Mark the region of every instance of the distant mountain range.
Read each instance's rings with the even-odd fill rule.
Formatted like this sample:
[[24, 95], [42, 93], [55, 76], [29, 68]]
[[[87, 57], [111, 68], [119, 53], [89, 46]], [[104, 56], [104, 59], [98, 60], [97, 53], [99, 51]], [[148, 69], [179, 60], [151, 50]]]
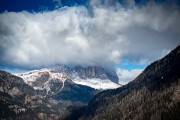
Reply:
[[180, 45], [176, 48], [163, 58], [150, 64], [138, 77], [128, 84], [116, 89], [112, 90], [106, 90], [97, 94], [89, 103], [87, 106], [81, 107], [73, 107], [69, 108], [61, 119], [68, 120], [180, 120], [180, 61]]

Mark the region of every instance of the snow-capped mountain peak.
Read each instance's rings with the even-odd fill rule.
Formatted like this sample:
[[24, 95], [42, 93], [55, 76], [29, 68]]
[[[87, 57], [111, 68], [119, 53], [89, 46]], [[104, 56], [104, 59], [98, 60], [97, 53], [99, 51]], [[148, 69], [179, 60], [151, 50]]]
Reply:
[[[16, 75], [22, 78], [25, 82], [26, 83], [30, 85], [35, 89], [43, 90], [44, 89], [48, 92], [50, 89], [52, 82], [62, 82], [64, 84], [65, 80], [69, 77], [64, 74], [60, 72], [45, 68], [42, 69], [38, 70], [35, 70], [28, 72], [17, 74]], [[62, 89], [63, 87], [64, 85], [62, 85]]]
[[72, 68], [68, 67], [64, 65], [59, 65], [51, 68], [44, 68], [39, 70], [35, 70], [28, 72], [17, 74], [16, 75], [24, 79], [25, 82], [30, 85], [34, 87], [34, 89], [39, 89], [41, 90], [46, 89], [47, 93], [49, 91], [53, 82], [58, 82], [62, 83], [62, 88], [61, 88], [62, 90], [64, 86], [64, 82], [68, 79], [73, 81], [74, 83], [92, 87], [92, 88], [99, 89], [113, 89], [121, 86], [116, 83], [113, 81], [117, 81], [117, 78], [116, 73], [110, 74], [103, 69], [103, 68], [95, 66], [93, 67], [86, 67], [76, 66]]

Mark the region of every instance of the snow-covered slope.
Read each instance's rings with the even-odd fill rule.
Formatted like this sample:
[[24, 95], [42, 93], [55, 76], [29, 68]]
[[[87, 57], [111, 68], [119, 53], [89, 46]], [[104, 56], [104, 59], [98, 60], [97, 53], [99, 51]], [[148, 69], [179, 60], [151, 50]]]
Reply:
[[38, 77], [39, 78], [42, 76], [40, 75], [46, 74], [50, 75], [47, 77], [50, 79], [54, 79], [65, 80], [63, 79], [67, 78], [64, 74], [59, 72], [55, 72], [50, 69], [44, 68], [44, 69], [29, 71], [31, 72], [19, 73], [15, 75], [17, 75], [22, 78], [23, 78], [26, 83], [30, 83], [36, 81]]
[[77, 84], [79, 84], [92, 87], [93, 88], [101, 90], [110, 89], [114, 89], [119, 87], [121, 86], [107, 79], [106, 80], [102, 80], [97, 78], [92, 78], [90, 79], [84, 79], [86, 80], [82, 79], [74, 79], [73, 81]]
[[85, 68], [78, 66], [79, 67], [70, 68], [66, 66], [62, 65], [60, 66], [61, 65], [51, 68], [46, 68], [38, 70], [35, 70], [28, 72], [16, 74], [18, 76], [24, 79], [25, 82], [30, 85], [35, 89], [37, 89], [41, 90], [46, 89], [47, 93], [49, 91], [53, 82], [61, 82], [62, 84], [62, 88], [61, 88], [62, 90], [64, 86], [64, 82], [69, 79], [70, 81], [71, 79], [74, 83], [83, 85], [91, 87], [97, 89], [113, 89], [118, 87], [121, 86], [109, 79], [110, 78], [116, 78], [116, 75], [115, 77], [112, 75], [106, 74], [103, 68], [97, 67], [91, 67]]
[[37, 89], [41, 90], [46, 89], [47, 93], [49, 91], [51, 86], [52, 82], [62, 82], [63, 84], [61, 89], [63, 89], [65, 80], [69, 78], [64, 74], [57, 71], [55, 71], [51, 69], [43, 68], [45, 69], [35, 70], [28, 72], [16, 74], [14, 74], [20, 77], [24, 80], [24, 82], [30, 85], [35, 89]]

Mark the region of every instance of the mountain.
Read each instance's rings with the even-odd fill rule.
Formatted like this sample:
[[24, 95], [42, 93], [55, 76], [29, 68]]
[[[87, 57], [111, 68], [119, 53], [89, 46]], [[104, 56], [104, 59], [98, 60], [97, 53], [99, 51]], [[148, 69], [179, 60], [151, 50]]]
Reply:
[[4, 71], [0, 71], [0, 119], [19, 119], [17, 118], [31, 119], [30, 115], [31, 116], [35, 116], [33, 118], [37, 118], [38, 117], [34, 115], [34, 111], [33, 113], [32, 110], [28, 108], [28, 105], [26, 105], [25, 99], [27, 95], [33, 95], [34, 93], [34, 89], [30, 86], [24, 83], [22, 79], [18, 77], [11, 75], [11, 74]]
[[[0, 119], [23, 119], [36, 120], [40, 119], [42, 120], [46, 119], [48, 120], [52, 119], [55, 120], [62, 116], [64, 110], [69, 106], [79, 106], [86, 105], [93, 97], [98, 91], [90, 87], [76, 84], [70, 79], [69, 79], [58, 73], [54, 72], [54, 74], [49, 75], [48, 72], [43, 72], [47, 70], [44, 69], [44, 71], [38, 74], [37, 77], [38, 79], [34, 82], [32, 78], [31, 80], [33, 81], [24, 80], [21, 78], [4, 71], [0, 71]], [[55, 78], [57, 77], [56, 73], [57, 74], [61, 77]], [[37, 87], [32, 87], [32, 86], [36, 86]], [[35, 72], [36, 74], [36, 71], [32, 71]]]
[[[64, 113], [65, 110], [71, 106], [82, 106], [87, 105], [90, 100], [100, 91], [98, 89], [103, 89], [116, 88], [120, 85], [116, 84], [119, 81], [115, 72], [108, 72], [104, 69], [100, 67], [94, 66], [96, 67], [84, 67], [78, 66], [74, 67], [70, 67], [59, 65], [51, 68], [46, 68], [23, 73], [20, 73], [13, 75], [7, 72], [0, 70], [0, 113], [0, 119], [42, 119], [40, 120], [47, 119], [51, 119], [55, 120], [60, 118]], [[94, 86], [96, 89], [95, 89], [91, 87]]]
[[[69, 67], [64, 65], [57, 65], [57, 66], [50, 68], [46, 68], [38, 70], [30, 71], [30, 72], [15, 74], [18, 76], [24, 79], [26, 83], [33, 87], [35, 88], [33, 89], [46, 89], [46, 91], [49, 91], [50, 89], [50, 85], [52, 80], [57, 79], [61, 81], [62, 83], [63, 84], [66, 79], [71, 79], [74, 83], [91, 87], [97, 89], [101, 90], [108, 89], [112, 89], [116, 88], [120, 86], [118, 83], [118, 77], [115, 71], [108, 71], [101, 67], [95, 66], [82, 67], [82, 66]], [[63, 87], [64, 85], [62, 85], [62, 89]]]
[[66, 110], [64, 114], [61, 119], [68, 120], [180, 120], [180, 61], [180, 46], [179, 46], [176, 48], [163, 58], [150, 64], [140, 75], [131, 82], [119, 88], [111, 90], [106, 90], [97, 94], [89, 103], [86, 107], [72, 107]]
[[118, 83], [119, 79], [116, 72], [112, 70], [111, 71], [107, 70], [104, 69], [104, 68], [96, 66], [90, 66], [86, 67], [78, 66], [73, 67], [75, 68], [71, 68], [72, 74], [74, 78], [73, 79], [74, 82], [78, 84], [89, 86], [93, 88], [102, 90], [109, 89], [113, 89], [119, 87], [121, 86]]

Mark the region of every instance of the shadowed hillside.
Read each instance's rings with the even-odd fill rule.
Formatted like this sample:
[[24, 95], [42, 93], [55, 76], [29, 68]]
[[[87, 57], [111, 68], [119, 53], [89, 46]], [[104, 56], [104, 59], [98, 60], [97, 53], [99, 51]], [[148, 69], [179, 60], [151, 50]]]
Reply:
[[150, 64], [136, 79], [126, 85], [114, 90], [107, 90], [100, 93], [95, 96], [94, 99], [89, 102], [88, 106], [79, 108], [69, 108], [66, 112], [62, 119], [69, 120], [127, 120], [176, 120], [180, 119], [180, 61], [180, 46], [176, 48], [163, 58]]

